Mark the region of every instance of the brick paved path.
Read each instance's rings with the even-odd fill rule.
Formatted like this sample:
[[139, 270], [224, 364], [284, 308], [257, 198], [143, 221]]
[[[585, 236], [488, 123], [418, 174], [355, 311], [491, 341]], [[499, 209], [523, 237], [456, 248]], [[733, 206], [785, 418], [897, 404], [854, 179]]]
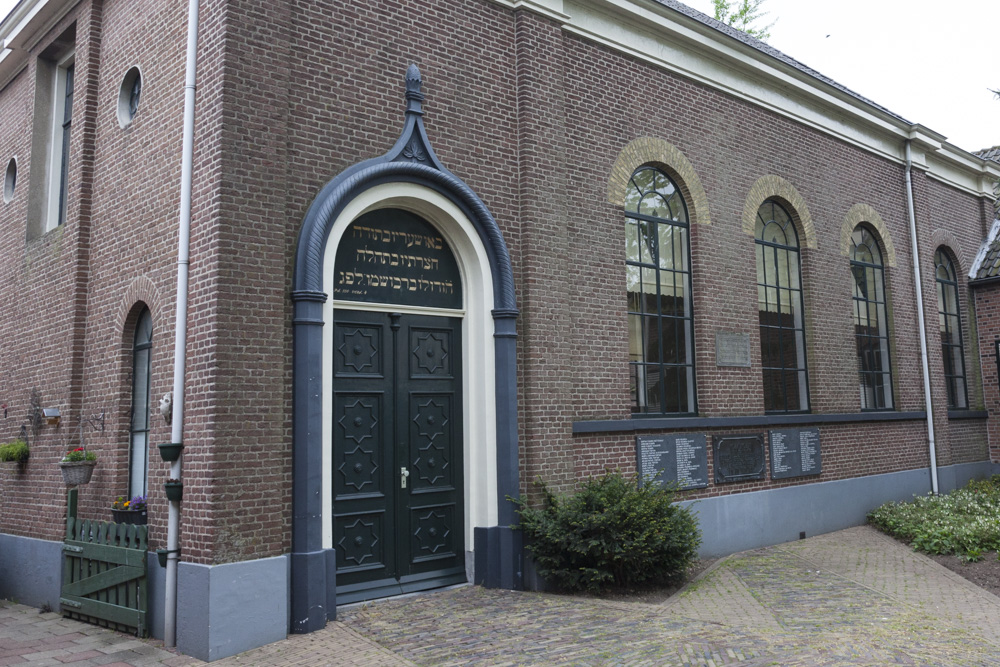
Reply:
[[[1000, 598], [975, 587], [948, 570], [871, 529], [862, 527], [736, 555], [724, 560], [666, 603], [655, 605], [465, 587], [347, 609], [323, 631], [292, 638], [212, 664], [221, 665], [699, 665], [789, 666], [880, 665], [1000, 665]], [[166, 665], [178, 667], [203, 663], [144, 642], [11, 603], [0, 603], [0, 665]]]

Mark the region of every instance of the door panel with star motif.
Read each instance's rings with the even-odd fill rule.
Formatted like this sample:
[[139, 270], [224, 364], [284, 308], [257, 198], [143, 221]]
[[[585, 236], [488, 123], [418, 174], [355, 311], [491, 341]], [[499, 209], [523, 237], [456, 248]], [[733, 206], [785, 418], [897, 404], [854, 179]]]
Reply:
[[340, 311], [335, 314], [333, 355], [334, 376], [333, 461], [334, 548], [337, 552], [337, 602], [345, 603], [465, 581], [462, 488], [461, 319], [361, 311]]

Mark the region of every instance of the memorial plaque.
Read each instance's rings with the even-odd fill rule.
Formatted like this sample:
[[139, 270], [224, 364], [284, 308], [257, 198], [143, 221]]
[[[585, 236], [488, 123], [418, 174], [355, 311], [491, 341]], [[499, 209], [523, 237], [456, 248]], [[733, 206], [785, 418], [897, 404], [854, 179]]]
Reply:
[[716, 335], [716, 367], [751, 367], [749, 334], [745, 333], [726, 332], [718, 331]]
[[819, 431], [818, 427], [809, 429], [776, 429], [769, 432], [771, 463], [771, 479], [778, 479], [821, 474], [821, 457]]
[[755, 434], [753, 435], [735, 435], [713, 436], [715, 473], [715, 482], [720, 483], [764, 479], [765, 473], [764, 434]]
[[706, 488], [708, 483], [706, 436], [702, 434], [679, 434], [675, 435], [636, 436], [637, 460], [637, 468], [641, 484], [650, 480], [663, 484], [675, 484], [679, 490]]
[[461, 280], [456, 261], [447, 243], [434, 227], [416, 215], [397, 209], [381, 209], [362, 215], [347, 228], [338, 245], [334, 270], [334, 299], [341, 300], [448, 308], [462, 308]]

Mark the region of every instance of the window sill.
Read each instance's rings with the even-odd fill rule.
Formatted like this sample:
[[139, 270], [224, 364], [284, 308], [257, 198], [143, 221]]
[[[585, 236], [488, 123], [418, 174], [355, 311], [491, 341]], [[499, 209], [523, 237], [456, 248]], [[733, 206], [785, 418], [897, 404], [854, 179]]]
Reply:
[[672, 417], [611, 420], [578, 421], [573, 423], [573, 434], [609, 433], [614, 432], [630, 432], [671, 429], [701, 429], [763, 427], [805, 424], [828, 424], [919, 420], [926, 419], [926, 411], [914, 411], [902, 412], [889, 411], [885, 412], [871, 412], [820, 414], [775, 414], [752, 416], [726, 417]]
[[983, 410], [953, 409], [949, 409], [947, 415], [949, 420], [982, 419], [986, 419], [990, 416], [987, 411]]

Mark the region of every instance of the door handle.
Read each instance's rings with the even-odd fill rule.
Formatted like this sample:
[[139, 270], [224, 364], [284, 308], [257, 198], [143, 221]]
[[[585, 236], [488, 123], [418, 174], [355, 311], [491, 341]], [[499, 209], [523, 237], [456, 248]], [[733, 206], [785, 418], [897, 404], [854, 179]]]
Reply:
[[407, 468], [404, 466], [400, 468], [400, 488], [407, 488], [407, 478], [409, 477], [410, 473]]

